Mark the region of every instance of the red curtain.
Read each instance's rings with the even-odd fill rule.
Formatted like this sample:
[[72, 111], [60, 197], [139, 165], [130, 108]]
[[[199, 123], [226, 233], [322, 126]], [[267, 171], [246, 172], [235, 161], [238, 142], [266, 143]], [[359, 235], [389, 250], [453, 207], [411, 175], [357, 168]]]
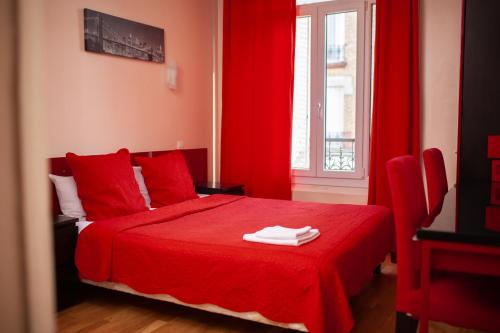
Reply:
[[295, 0], [224, 0], [223, 73], [223, 101], [221, 139], [221, 182], [244, 184], [247, 194], [257, 197], [291, 199], [291, 137], [294, 49], [296, 11]]
[[376, 29], [374, 75], [373, 108], [369, 188], [368, 204], [378, 204], [391, 206], [391, 202], [385, 165], [388, 160], [396, 156], [408, 154], [414, 156], [420, 161], [420, 117], [419, 84], [419, 0], [377, 0], [376, 11]]

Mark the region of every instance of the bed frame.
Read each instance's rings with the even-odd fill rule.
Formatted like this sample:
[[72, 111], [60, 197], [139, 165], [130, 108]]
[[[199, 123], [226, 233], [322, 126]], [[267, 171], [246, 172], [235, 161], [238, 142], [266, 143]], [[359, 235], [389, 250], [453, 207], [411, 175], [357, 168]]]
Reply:
[[205, 303], [207, 304], [191, 304], [183, 302], [167, 294], [145, 294], [137, 291], [124, 284], [109, 282], [96, 282], [88, 280], [81, 280], [81, 282], [91, 285], [112, 290], [126, 293], [147, 298], [163, 301], [201, 310], [214, 313], [225, 315], [242, 319], [279, 327], [287, 329], [291, 329], [304, 332], [309, 332], [303, 323], [282, 323], [270, 320], [265, 317], [258, 312], [254, 311], [248, 312], [237, 312], [220, 307], [216, 305]]
[[[97, 282], [86, 280], [81, 280], [82, 283], [152, 299], [159, 300], [206, 311], [261, 323], [304, 332], [308, 332], [304, 324], [300, 323], [281, 323], [270, 320], [266, 318], [257, 312], [236, 312], [211, 304], [191, 304], [185, 303], [169, 295], [163, 294], [146, 294], [138, 292], [124, 284], [109, 282]], [[185, 149], [181, 150], [186, 160], [189, 169], [195, 183], [206, 183], [207, 179], [207, 148], [200, 148], [198, 149]], [[49, 158], [49, 167], [50, 173], [61, 176], [72, 176], [69, 164], [65, 157]], [[51, 185], [52, 212], [54, 216], [61, 214], [54, 185]], [[150, 152], [139, 152], [131, 153], [131, 161], [134, 166], [135, 164], [134, 156], [145, 156], [152, 157], [164, 154], [170, 151], [154, 151]]]

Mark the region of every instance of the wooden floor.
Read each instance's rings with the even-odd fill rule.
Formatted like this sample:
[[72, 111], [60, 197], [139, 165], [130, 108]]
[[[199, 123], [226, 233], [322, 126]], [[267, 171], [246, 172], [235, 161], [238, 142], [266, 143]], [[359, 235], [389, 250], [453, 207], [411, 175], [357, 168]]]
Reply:
[[[59, 313], [57, 319], [59, 332], [114, 332], [161, 333], [165, 332], [178, 333], [274, 333], [297, 333], [296, 331], [288, 330], [215, 314], [205, 312], [149, 299], [99, 289], [98, 292], [90, 292], [86, 301]], [[382, 269], [382, 274], [375, 276], [371, 284], [358, 296], [352, 299], [352, 307], [355, 319], [356, 325], [352, 333], [394, 333], [394, 325], [395, 265], [386, 262]], [[456, 328], [440, 323], [430, 323], [430, 333], [477, 333], [477, 331]]]

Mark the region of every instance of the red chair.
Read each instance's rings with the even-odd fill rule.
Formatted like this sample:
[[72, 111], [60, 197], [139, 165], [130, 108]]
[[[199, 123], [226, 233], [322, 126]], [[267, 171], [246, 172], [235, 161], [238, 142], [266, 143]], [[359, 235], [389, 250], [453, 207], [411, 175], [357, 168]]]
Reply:
[[[422, 312], [425, 312], [425, 319], [440, 321], [456, 326], [482, 330], [490, 332], [500, 332], [500, 280], [495, 278], [477, 276], [458, 273], [433, 272], [428, 288], [427, 308], [422, 308], [422, 290], [419, 277], [420, 251], [420, 242], [412, 240], [416, 232], [424, 220], [428, 218], [422, 175], [419, 164], [413, 156], [401, 156], [387, 162], [387, 174], [392, 198], [394, 218], [396, 230], [396, 243], [398, 258], [396, 301], [397, 318], [396, 323], [396, 332], [416, 332], [418, 321]], [[426, 331], [427, 327], [427, 320], [422, 323], [421, 330]]]
[[429, 212], [432, 212], [440, 208], [445, 195], [448, 191], [448, 186], [444, 161], [442, 153], [438, 148], [431, 148], [424, 151], [423, 154], [424, 163], [426, 174], [428, 196]]

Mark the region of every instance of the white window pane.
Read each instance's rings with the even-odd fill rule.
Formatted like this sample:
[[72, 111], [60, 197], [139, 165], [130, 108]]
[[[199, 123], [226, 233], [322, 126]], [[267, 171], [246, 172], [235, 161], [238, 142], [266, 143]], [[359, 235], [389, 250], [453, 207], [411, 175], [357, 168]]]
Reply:
[[353, 172], [355, 168], [355, 141], [356, 119], [356, 81], [357, 59], [357, 12], [327, 14], [325, 25], [326, 34], [325, 49], [325, 101], [323, 170], [328, 171], [340, 171]]
[[295, 62], [294, 85], [293, 110], [292, 147], [292, 169], [309, 169], [310, 165], [310, 89], [311, 51], [311, 18], [307, 16], [297, 18], [296, 31]]

